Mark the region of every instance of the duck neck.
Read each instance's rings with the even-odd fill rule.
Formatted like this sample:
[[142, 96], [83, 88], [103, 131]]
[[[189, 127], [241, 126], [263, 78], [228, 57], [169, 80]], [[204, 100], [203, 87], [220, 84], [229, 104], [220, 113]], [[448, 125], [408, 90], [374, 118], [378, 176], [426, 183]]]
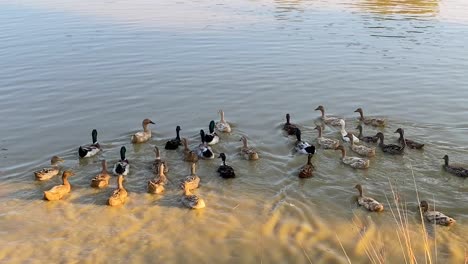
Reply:
[[379, 136], [379, 141], [380, 141], [379, 145], [383, 145], [381, 146], [385, 145], [384, 142], [384, 136], [382, 135]]
[[352, 134], [348, 134], [348, 137], [350, 141], [350, 145], [353, 146], [354, 144], [354, 136]]
[[70, 184], [68, 180], [68, 175], [63, 175], [62, 177], [63, 185], [68, 186], [70, 186]]
[[448, 156], [444, 159], [445, 161], [445, 166], [449, 166], [449, 160]]
[[107, 173], [107, 163], [104, 159], [102, 162], [102, 172], [101, 173], [103, 174]]
[[225, 167], [226, 165], [226, 159], [223, 155], [222, 157], [222, 162]]
[[359, 185], [357, 187], [359, 194], [360, 197], [363, 197], [363, 194], [362, 187], [363, 186]]
[[324, 119], [325, 117], [325, 111], [323, 109], [319, 109], [321, 113], [321, 118]]
[[159, 175], [160, 179], [164, 181], [166, 181], [166, 179], [167, 179], [165, 174], [164, 171], [164, 166], [160, 166]]
[[118, 177], [118, 189], [123, 189], [123, 177], [124, 176], [120, 175]]
[[180, 140], [180, 134], [178, 129], [176, 129], [176, 139], [179, 140]]
[[196, 175], [196, 164], [194, 163], [192, 163], [191, 168], [191, 175]]
[[161, 159], [160, 154], [159, 148], [157, 147], [155, 147], [156, 160], [160, 160]]
[[342, 154], [342, 158], [343, 160], [346, 156], [346, 151], [344, 147], [340, 148]]
[[363, 111], [358, 111], [359, 115], [360, 113], [360, 118], [358, 119], [363, 120], [364, 120], [364, 118]]
[[242, 139], [244, 149], [245, 148], [247, 148], [247, 140], [244, 136]]
[[362, 136], [362, 127], [361, 126], [357, 126], [359, 127], [357, 128], [359, 132], [358, 138], [361, 138]]
[[288, 113], [286, 116], [286, 124], [289, 125], [290, 125], [290, 117]]
[[189, 151], [187, 140], [185, 138], [182, 140], [184, 148], [185, 151]]
[[151, 129], [149, 129], [149, 124], [143, 124], [143, 129], [145, 133], [147, 133], [151, 134]]
[[220, 110], [220, 120], [223, 124], [225, 122], [224, 115], [224, 111]]
[[191, 195], [191, 193], [188, 187], [184, 187], [184, 195], [186, 196]]
[[318, 138], [321, 138], [322, 136], [322, 129], [319, 125], [317, 128], [318, 132]]
[[308, 157], [307, 161], [307, 165], [311, 165], [311, 160], [313, 155], [311, 154], [309, 154]]

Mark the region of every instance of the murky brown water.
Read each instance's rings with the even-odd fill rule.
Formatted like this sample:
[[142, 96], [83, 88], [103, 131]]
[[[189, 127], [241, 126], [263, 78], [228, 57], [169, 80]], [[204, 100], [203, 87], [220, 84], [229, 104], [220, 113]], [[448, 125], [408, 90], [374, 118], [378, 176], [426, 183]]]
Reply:
[[[375, 251], [390, 263], [404, 263], [404, 257], [396, 233], [397, 226], [390, 210], [391, 184], [397, 186], [401, 199], [408, 202], [407, 216], [414, 249], [419, 262], [424, 262], [424, 249], [411, 167], [421, 199], [436, 201], [437, 208], [459, 221], [452, 228], [428, 228], [434, 263], [463, 263], [467, 246], [468, 182], [441, 171], [442, 155], [449, 154], [454, 161], [467, 162], [468, 54], [466, 47], [468, 37], [467, 4], [461, 1], [376, 0], [346, 1], [147, 1], [0, 1], [0, 112], [2, 117], [0, 125], [0, 191], [1, 213], [0, 260], [6, 263], [30, 262], [91, 263], [101, 262], [228, 263], [346, 263], [348, 256], [353, 263], [370, 263], [366, 250]], [[426, 143], [425, 151], [408, 150], [404, 156], [391, 157], [378, 152], [367, 171], [357, 171], [340, 164], [338, 152], [321, 150], [312, 160], [317, 169], [314, 178], [299, 181], [295, 174], [307, 158], [292, 154], [293, 139], [284, 137], [280, 129], [287, 111], [303, 129], [304, 139], [315, 139], [314, 123], [319, 115], [313, 109], [321, 103], [332, 113], [345, 117], [350, 131], [357, 125], [354, 110], [362, 106], [368, 114], [386, 117], [390, 125], [382, 130], [390, 142], [395, 141], [395, 129], [403, 126], [408, 137]], [[178, 124], [195, 147], [199, 129], [206, 128], [222, 106], [234, 128], [213, 150], [228, 153], [228, 163], [235, 167], [238, 178], [224, 181], [215, 174], [220, 160], [200, 161], [199, 168], [202, 186], [196, 192], [206, 200], [207, 208], [192, 212], [181, 206], [177, 181], [189, 173], [189, 165], [181, 161], [181, 152], [162, 152], [170, 164], [169, 185], [163, 196], [146, 194], [146, 181], [151, 178], [152, 145], [163, 146]], [[127, 204], [119, 209], [104, 206], [115, 185], [115, 177], [107, 190], [95, 190], [88, 187], [90, 179], [100, 170], [100, 159], [107, 159], [111, 165], [117, 160], [121, 145], [127, 146], [131, 169], [125, 183], [130, 195]], [[58, 178], [45, 182], [35, 182], [31, 172], [47, 164], [53, 154], [67, 159], [63, 166], [77, 172], [71, 179], [73, 192], [61, 202], [46, 202], [41, 199], [43, 191], [60, 182]], [[367, 193], [385, 204], [387, 210], [379, 214], [368, 213], [355, 205], [355, 183], [362, 183]], [[76, 147], [89, 142], [91, 128], [97, 128], [104, 152], [96, 158], [78, 161]], [[146, 117], [155, 121], [153, 139], [147, 144], [132, 146], [129, 135], [140, 129], [141, 120]], [[261, 159], [250, 164], [237, 155], [240, 135], [246, 135], [260, 152]], [[327, 127], [324, 133], [330, 137], [338, 137], [338, 130]], [[378, 131], [366, 126], [365, 135]]]

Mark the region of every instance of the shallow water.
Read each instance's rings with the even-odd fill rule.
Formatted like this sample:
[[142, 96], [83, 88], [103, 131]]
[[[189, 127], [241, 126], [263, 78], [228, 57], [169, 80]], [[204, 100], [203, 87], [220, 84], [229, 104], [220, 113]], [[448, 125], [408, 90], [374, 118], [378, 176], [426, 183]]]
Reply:
[[[163, 1], [27, 1], [0, 1], [0, 111], [2, 118], [0, 125], [0, 188], [1, 216], [0, 260], [7, 262], [154, 262], [282, 263], [286, 262], [347, 263], [345, 252], [352, 262], [369, 263], [365, 250], [372, 245], [388, 262], [396, 263], [404, 261], [390, 207], [392, 198], [391, 186], [397, 187], [401, 199], [408, 202], [407, 214], [415, 251], [420, 262], [424, 261], [420, 219], [417, 210], [415, 182], [421, 198], [437, 203], [435, 207], [458, 220], [453, 228], [428, 228], [429, 237], [435, 237], [438, 262], [463, 262], [467, 245], [468, 187], [467, 181], [441, 171], [442, 156], [448, 153], [454, 162], [466, 162], [468, 95], [468, 52], [465, 48], [468, 38], [467, 5], [461, 1], [375, 0], [347, 1], [181, 1], [170, 3]], [[312, 141], [318, 135], [314, 129], [319, 114], [313, 109], [322, 103], [330, 113], [346, 118], [348, 129], [352, 131], [357, 123], [355, 109], [362, 106], [368, 115], [387, 117], [389, 124], [383, 131], [388, 142], [396, 141], [395, 130], [403, 126], [408, 137], [426, 144], [424, 151], [407, 150], [404, 156], [388, 156], [379, 151], [367, 171], [353, 170], [340, 163], [338, 152], [320, 150], [313, 160], [316, 170], [314, 179], [299, 180], [296, 171], [307, 159], [292, 152], [294, 140], [283, 135], [280, 128], [286, 113], [291, 113], [293, 122], [300, 125], [305, 139]], [[170, 164], [169, 185], [164, 195], [146, 194], [146, 181], [151, 179], [152, 145], [162, 146], [167, 139], [174, 137], [175, 126], [180, 125], [192, 148], [198, 144], [198, 131], [215, 118], [220, 107], [235, 129], [231, 135], [224, 135], [214, 151], [227, 153], [229, 164], [235, 167], [238, 178], [224, 181], [215, 174], [220, 160], [198, 162], [202, 186], [195, 192], [206, 200], [207, 208], [193, 212], [181, 207], [177, 181], [189, 173], [189, 165], [181, 160], [181, 151], [161, 153]], [[91, 189], [88, 182], [100, 169], [100, 159], [108, 159], [110, 167], [119, 157], [119, 147], [126, 145], [132, 170], [124, 183], [130, 194], [127, 204], [119, 208], [109, 208], [104, 204], [117, 183], [104, 190]], [[43, 202], [42, 191], [60, 182], [58, 177], [46, 182], [34, 182], [33, 171], [48, 164], [51, 155], [59, 155], [67, 160], [62, 167], [74, 169], [76, 175], [70, 178], [74, 190], [61, 202]], [[385, 204], [386, 212], [372, 215], [355, 204], [355, 183], [361, 183], [367, 193]], [[97, 128], [104, 153], [88, 160], [78, 160], [76, 150], [79, 145], [89, 143], [92, 128]], [[141, 120], [147, 117], [155, 121], [153, 138], [148, 144], [132, 145], [129, 136], [140, 129]], [[258, 162], [245, 162], [238, 154], [240, 135], [246, 135], [262, 156]], [[337, 137], [338, 129], [326, 126], [325, 136]], [[365, 126], [364, 134], [373, 134], [380, 130]]]

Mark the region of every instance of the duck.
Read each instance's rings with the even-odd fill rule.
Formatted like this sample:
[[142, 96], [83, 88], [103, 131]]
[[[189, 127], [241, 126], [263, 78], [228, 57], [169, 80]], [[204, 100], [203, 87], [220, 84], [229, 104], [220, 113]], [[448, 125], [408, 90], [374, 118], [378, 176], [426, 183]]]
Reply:
[[188, 143], [186, 138], [183, 138], [182, 141], [184, 148], [184, 161], [191, 162], [197, 162], [199, 158], [196, 152], [192, 151], [188, 148]]
[[363, 131], [362, 125], [359, 124], [356, 128], [359, 132], [358, 138], [362, 141], [368, 143], [377, 143], [379, 138], [376, 136], [363, 136], [362, 133], [362, 129]]
[[57, 185], [53, 187], [49, 190], [48, 191], [44, 191], [44, 199], [50, 201], [54, 201], [62, 199], [66, 194], [70, 193], [71, 189], [71, 186], [68, 180], [68, 177], [75, 175], [73, 171], [69, 170], [67, 170], [63, 172], [62, 177], [62, 182], [64, 182], [60, 185]]
[[214, 154], [210, 146], [207, 145], [205, 141], [205, 134], [203, 130], [200, 130], [200, 134], [202, 142], [195, 150], [199, 158], [206, 159], [214, 159]]
[[335, 150], [341, 150], [342, 154], [342, 158], [341, 159], [343, 163], [357, 169], [365, 169], [369, 167], [370, 165], [370, 161], [367, 159], [362, 158], [358, 157], [347, 157], [346, 155], [346, 151], [343, 145], [339, 145]]
[[348, 137], [350, 140], [350, 149], [360, 155], [368, 157], [372, 157], [375, 156], [375, 148], [373, 147], [367, 147], [363, 145], [355, 145], [354, 142], [354, 137], [352, 133], [349, 133], [345, 136]]
[[[350, 142], [350, 138], [347, 137], [348, 133], [345, 129], [345, 122], [342, 118], [339, 122], [341, 127], [340, 132], [342, 136], [343, 141], [348, 142]], [[360, 139], [353, 135], [353, 139], [355, 143], [358, 143]]]
[[359, 184], [358, 184], [354, 187], [358, 190], [359, 194], [357, 201], [360, 206], [362, 206], [368, 210], [372, 212], [380, 212], [384, 210], [384, 208], [383, 204], [374, 199], [374, 198], [363, 196], [362, 186]]
[[180, 186], [183, 190], [184, 188], [184, 186], [190, 189], [190, 190], [195, 189], [199, 187], [200, 179], [200, 178], [196, 173], [196, 163], [192, 163], [191, 166], [191, 171], [190, 175], [186, 176], [185, 178], [181, 180]]
[[403, 142], [403, 145], [401, 146], [393, 144], [384, 144], [384, 137], [383, 133], [379, 132], [376, 135], [376, 137], [378, 137], [380, 141], [379, 144], [380, 147], [384, 153], [393, 154], [398, 154], [400, 155], [404, 153], [404, 148], [405, 150], [406, 145], [405, 141], [401, 141]]
[[178, 149], [179, 146], [182, 145], [182, 144], [179, 133], [181, 129], [180, 126], [176, 126], [176, 137], [166, 142], [165, 147], [166, 150], [174, 150]]
[[442, 213], [438, 211], [429, 210], [429, 206], [428, 202], [424, 200], [420, 202], [420, 208], [422, 212], [422, 214], [429, 223], [436, 224], [446, 226], [450, 226], [456, 223], [456, 220], [450, 217], [449, 217]]
[[156, 157], [154, 161], [153, 160], [152, 169], [154, 174], [159, 174], [160, 164], [164, 164], [164, 173], [167, 173], [169, 169], [169, 168], [166, 162], [161, 159], [159, 148], [156, 146], [155, 145], [154, 150]]
[[160, 178], [148, 181], [147, 188], [149, 193], [155, 194], [159, 194], [165, 191], [165, 186], [167, 183], [167, 178], [165, 174], [165, 164], [160, 162], [158, 171], [159, 177]]
[[92, 132], [92, 144], [88, 145], [80, 146], [78, 150], [78, 153], [80, 158], [84, 158], [91, 157], [95, 155], [101, 151], [101, 147], [99, 143], [97, 141], [97, 134], [98, 134], [96, 129], [93, 129]]
[[222, 109], [217, 112], [220, 114], [220, 121], [216, 122], [216, 129], [220, 132], [226, 133], [230, 133], [232, 131], [229, 123], [225, 121], [224, 116], [224, 112]]
[[313, 172], [315, 168], [311, 162], [311, 160], [313, 156], [313, 154], [308, 154], [307, 161], [307, 163], [303, 166], [301, 168], [298, 176], [301, 178], [308, 178], [313, 177]]
[[296, 136], [297, 140], [295, 144], [295, 148], [298, 153], [303, 154], [315, 154], [316, 151], [314, 146], [307, 142], [301, 140], [301, 131], [298, 127], [296, 130]]
[[296, 130], [298, 127], [294, 124], [290, 123], [290, 115], [288, 112], [286, 115], [286, 122], [283, 126], [283, 130], [287, 132], [288, 135], [294, 135], [296, 134]]
[[315, 110], [315, 111], [319, 110], [321, 113], [321, 119], [325, 124], [333, 126], [340, 126], [340, 122], [341, 118], [333, 117], [329, 117], [325, 116], [325, 110], [323, 106], [321, 105], [319, 105]]
[[188, 185], [184, 185], [183, 190], [185, 191], [181, 200], [183, 205], [191, 209], [201, 209], [205, 207], [206, 206], [204, 200], [200, 197], [196, 195], [191, 193], [189, 188]]
[[367, 125], [371, 125], [377, 127], [384, 127], [386, 124], [386, 120], [382, 118], [365, 118], [363, 112], [362, 108], [359, 108], [354, 111], [360, 114], [359, 121]]
[[259, 156], [257, 152], [254, 148], [248, 146], [247, 138], [244, 136], [242, 136], [240, 140], [241, 141], [243, 142], [243, 146], [241, 148], [240, 153], [242, 157], [247, 160], [258, 160], [259, 158]]
[[128, 194], [126, 190], [123, 185], [123, 182], [124, 178], [122, 174], [120, 174], [117, 179], [118, 187], [118, 188], [114, 190], [112, 194], [109, 198], [108, 201], [108, 205], [111, 206], [117, 206], [125, 204], [126, 200], [127, 202]]
[[138, 132], [133, 135], [132, 134], [131, 141], [133, 143], [143, 143], [147, 141], [151, 138], [152, 133], [151, 129], [148, 128], [149, 124], [155, 124], [153, 121], [147, 118], [142, 121], [142, 123], [143, 131]]
[[459, 165], [449, 165], [449, 159], [448, 155], [446, 155], [442, 158], [445, 160], [443, 167], [445, 170], [446, 171], [457, 176], [462, 177], [468, 177], [468, 169], [465, 168]]
[[219, 141], [219, 137], [215, 131], [215, 121], [213, 120], [211, 120], [209, 126], [209, 134], [205, 134], [204, 138], [205, 142], [209, 145], [213, 145], [218, 143]]
[[125, 158], [126, 150], [125, 146], [122, 146], [120, 150], [120, 153], [121, 159], [114, 165], [113, 172], [116, 175], [124, 175], [124, 176], [128, 175], [130, 166], [129, 161]]
[[108, 186], [109, 184], [110, 176], [108, 172], [107, 171], [107, 164], [106, 160], [102, 160], [101, 164], [102, 168], [101, 172], [91, 180], [91, 187], [98, 188], [103, 188]]
[[337, 140], [328, 138], [322, 136], [322, 127], [319, 125], [318, 124], [315, 128], [317, 131], [318, 129], [318, 134], [317, 141], [320, 146], [325, 149], [334, 149], [341, 143]]
[[400, 136], [398, 140], [401, 143], [399, 144], [403, 144], [403, 137], [407, 147], [408, 146], [410, 149], [422, 149], [424, 146], [424, 144], [418, 143], [414, 141], [410, 140], [406, 138], [404, 138], [404, 131], [402, 128], [398, 128], [394, 133], [399, 133]]
[[224, 164], [220, 165], [217, 171], [218, 172], [220, 177], [225, 178], [234, 178], [236, 177], [235, 173], [234, 168], [228, 165], [226, 165], [226, 157], [225, 153], [220, 153], [218, 158], [221, 158], [223, 163]]
[[40, 181], [44, 181], [50, 179], [55, 176], [59, 174], [60, 170], [58, 166], [59, 162], [60, 163], [65, 161], [61, 158], [57, 156], [53, 156], [50, 161], [52, 166], [48, 168], [44, 168], [38, 171], [35, 171], [34, 173], [36, 180]]

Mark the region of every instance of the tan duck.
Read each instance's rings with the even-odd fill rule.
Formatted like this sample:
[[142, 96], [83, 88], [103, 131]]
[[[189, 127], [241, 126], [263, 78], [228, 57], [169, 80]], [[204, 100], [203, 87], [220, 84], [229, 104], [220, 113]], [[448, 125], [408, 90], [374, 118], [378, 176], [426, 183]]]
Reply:
[[154, 161], [153, 160], [152, 169], [154, 174], [159, 174], [160, 165], [163, 164], [164, 164], [164, 173], [167, 173], [169, 169], [167, 163], [161, 159], [159, 148], [156, 146], [155, 145], [154, 150], [156, 157]]
[[377, 143], [379, 139], [377, 136], [363, 136], [362, 131], [363, 130], [362, 125], [359, 124], [356, 128], [359, 132], [358, 138], [362, 141], [368, 143]]
[[403, 140], [405, 141], [406, 145], [407, 146], [412, 149], [422, 149], [424, 146], [424, 144], [418, 143], [412, 140], [408, 139], [404, 136], [404, 131], [402, 128], [398, 128], [394, 133], [399, 133], [400, 136], [398, 140], [400, 144], [403, 144]]
[[321, 145], [322, 148], [327, 149], [334, 149], [340, 144], [339, 140], [332, 139], [328, 138], [322, 136], [322, 127], [320, 126], [316, 126], [315, 129], [318, 130], [318, 134], [317, 141], [319, 145]]
[[243, 137], [242, 135], [241, 140], [243, 143], [243, 145], [240, 152], [241, 156], [245, 158], [247, 160], [258, 160], [259, 158], [259, 156], [257, 152], [254, 148], [248, 146], [247, 138], [244, 135]]
[[218, 112], [220, 115], [220, 121], [216, 122], [216, 129], [221, 132], [228, 133], [232, 132], [231, 131], [231, 127], [229, 123], [227, 122], [226, 121], [224, 117], [224, 112], [223, 110], [219, 110]]
[[126, 190], [123, 186], [123, 182], [124, 178], [123, 175], [120, 174], [117, 179], [118, 184], [118, 188], [114, 190], [112, 194], [109, 198], [108, 201], [108, 205], [112, 206], [116, 206], [120, 205], [125, 204], [126, 200], [127, 200], [128, 194]]
[[102, 165], [102, 169], [100, 173], [91, 180], [91, 187], [98, 188], [103, 188], [108, 186], [109, 184], [110, 176], [107, 170], [107, 164], [106, 160], [102, 160], [101, 165]]
[[71, 186], [67, 178], [74, 175], [73, 171], [67, 170], [63, 172], [62, 177], [63, 184], [61, 185], [57, 185], [53, 187], [49, 190], [48, 191], [44, 191], [44, 199], [50, 201], [54, 201], [62, 199], [63, 197], [71, 191]]
[[457, 176], [462, 177], [468, 177], [468, 169], [464, 167], [461, 165], [454, 164], [450, 165], [449, 163], [449, 159], [448, 155], [445, 155], [443, 158], [445, 162], [444, 163], [443, 167], [445, 170], [446, 171]]
[[363, 196], [362, 186], [359, 184], [358, 183], [355, 187], [359, 192], [359, 196], [357, 200], [359, 205], [363, 206], [364, 207], [368, 210], [374, 212], [380, 212], [384, 210], [384, 206], [376, 200], [370, 197]]
[[386, 124], [386, 120], [382, 118], [368, 118], [364, 117], [363, 111], [362, 108], [359, 108], [354, 111], [360, 114], [359, 120], [363, 123], [367, 125], [370, 125], [378, 127], [384, 127]]
[[150, 128], [148, 127], [150, 123], [151, 124], [155, 124], [154, 122], [149, 119], [144, 119], [142, 122], [143, 131], [138, 132], [133, 135], [131, 139], [132, 143], [143, 143], [147, 141], [151, 138], [152, 132]]
[[288, 112], [286, 115], [286, 122], [283, 126], [283, 130], [287, 132], [288, 135], [296, 135], [296, 130], [298, 127], [294, 124], [290, 123], [290, 115]]
[[428, 222], [435, 224], [446, 226], [448, 226], [452, 225], [456, 223], [455, 219], [452, 218], [447, 216], [442, 213], [437, 211], [429, 210], [429, 204], [425, 201], [421, 201], [420, 204], [420, 208], [422, 212], [422, 214]]
[[321, 113], [321, 119], [325, 124], [333, 126], [341, 126], [340, 119], [341, 121], [341, 118], [333, 117], [327, 117], [325, 114], [325, 110], [323, 106], [321, 105], [319, 105], [315, 110], [315, 111], [319, 110]]
[[165, 171], [165, 165], [164, 163], [160, 163], [159, 166], [160, 166], [158, 170], [159, 174], [159, 178], [148, 181], [147, 188], [148, 186], [148, 192], [154, 194], [159, 194], [165, 191], [165, 186], [167, 183], [167, 178], [164, 171]]
[[42, 181], [50, 179], [55, 176], [59, 174], [60, 170], [58, 166], [59, 163], [64, 161], [63, 159], [57, 156], [53, 156], [51, 159], [51, 167], [47, 168], [44, 168], [38, 171], [35, 171], [34, 173], [36, 180]]
[[370, 165], [370, 161], [367, 159], [356, 157], [350, 157], [346, 156], [346, 151], [343, 145], [339, 145], [335, 150], [341, 150], [342, 154], [342, 158], [341, 159], [343, 163], [357, 169], [365, 169], [369, 167]]
[[203, 199], [200, 197], [190, 192], [190, 189], [186, 183], [183, 187], [184, 192], [183, 196], [181, 200], [183, 205], [189, 208], [194, 209], [200, 209], [205, 207], [205, 203]]
[[373, 147], [367, 147], [363, 145], [355, 145], [354, 142], [354, 137], [352, 133], [349, 133], [345, 136], [348, 137], [350, 140], [350, 149], [360, 155], [368, 157], [372, 157], [375, 156], [375, 148]]
[[192, 163], [191, 166], [191, 174], [187, 176], [183, 179], [182, 178], [180, 186], [183, 190], [184, 186], [185, 186], [191, 190], [199, 187], [200, 179], [201, 178], [197, 175], [196, 174], [196, 163]]
[[300, 169], [299, 173], [299, 177], [302, 178], [308, 178], [313, 177], [313, 172], [315, 168], [311, 162], [311, 160], [313, 156], [313, 154], [308, 154], [307, 163]]
[[183, 138], [182, 141], [184, 148], [184, 161], [191, 162], [197, 162], [199, 158], [196, 152], [192, 151], [188, 148], [188, 143], [186, 138]]

